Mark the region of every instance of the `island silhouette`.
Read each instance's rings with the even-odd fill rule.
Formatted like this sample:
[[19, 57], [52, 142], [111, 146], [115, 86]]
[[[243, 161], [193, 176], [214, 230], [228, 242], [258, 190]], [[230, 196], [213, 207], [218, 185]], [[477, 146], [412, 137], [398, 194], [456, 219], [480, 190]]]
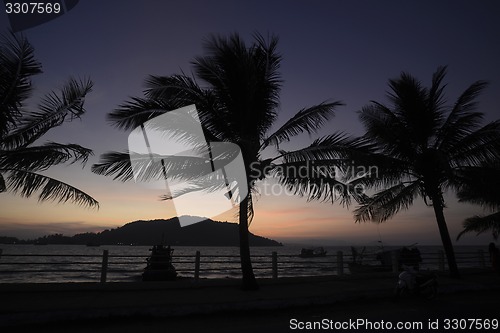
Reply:
[[[178, 217], [174, 217], [169, 219], [141, 220], [130, 222], [120, 227], [95, 233], [82, 233], [71, 236], [66, 236], [59, 234], [48, 235], [31, 240], [20, 240], [14, 237], [0, 237], [0, 243], [15, 244], [41, 244], [92, 245], [141, 245], [148, 246], [162, 243], [166, 245], [179, 246], [239, 246], [238, 223], [220, 222], [209, 219], [181, 228]], [[282, 246], [282, 244], [274, 240], [249, 233], [250, 246]], [[182, 216], [187, 219], [191, 218], [199, 220], [199, 217]]]

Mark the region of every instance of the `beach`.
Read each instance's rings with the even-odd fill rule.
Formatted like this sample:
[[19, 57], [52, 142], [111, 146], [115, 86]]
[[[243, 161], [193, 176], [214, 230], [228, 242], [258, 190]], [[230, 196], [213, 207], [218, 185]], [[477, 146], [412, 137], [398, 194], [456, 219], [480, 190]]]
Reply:
[[[264, 279], [260, 280], [261, 289], [257, 291], [243, 291], [239, 289], [239, 281], [226, 279], [200, 280], [197, 284], [188, 279], [173, 282], [131, 283], [1, 284], [2, 301], [0, 307], [0, 325], [17, 330], [44, 327], [49, 331], [71, 327], [73, 333], [80, 326], [80, 332], [93, 331], [112, 331], [113, 327], [122, 332], [128, 327], [163, 327], [170, 332], [168, 323], [172, 322], [180, 328], [185, 324], [204, 326], [204, 318], [224, 322], [234, 317], [238, 325], [251, 318], [252, 327], [266, 328], [278, 319], [266, 320], [266, 315], [277, 312], [279, 319], [300, 314], [309, 314], [315, 318], [348, 305], [362, 313], [372, 311], [373, 318], [388, 318], [397, 319], [399, 311], [393, 312], [385, 305], [394, 303], [393, 291], [398, 276], [391, 273], [379, 273], [345, 277], [328, 276], [312, 278], [298, 278]], [[462, 316], [447, 305], [470, 304], [470, 313], [480, 309], [484, 319], [492, 316], [482, 308], [499, 298], [500, 278], [489, 271], [470, 270], [464, 272], [460, 280], [452, 279], [443, 274], [439, 278], [439, 293], [436, 300], [428, 301], [410, 296], [399, 301], [393, 308], [428, 320], [426, 312], [433, 308], [443, 315], [447, 313]], [[219, 332], [217, 326], [208, 326], [203, 330], [207, 332]], [[284, 328], [289, 329], [289, 323], [278, 321]], [[494, 307], [492, 313], [498, 313]]]

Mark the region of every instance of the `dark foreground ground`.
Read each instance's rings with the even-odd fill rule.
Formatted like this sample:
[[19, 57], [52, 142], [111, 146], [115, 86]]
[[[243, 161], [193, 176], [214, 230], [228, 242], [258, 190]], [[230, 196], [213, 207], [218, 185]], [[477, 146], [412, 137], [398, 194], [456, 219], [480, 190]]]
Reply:
[[393, 274], [382, 274], [354, 276], [263, 280], [259, 291], [246, 292], [239, 289], [239, 282], [234, 280], [208, 280], [197, 283], [188, 280], [171, 283], [41, 284], [0, 285], [0, 332], [9, 332], [259, 332], [333, 331], [347, 332], [497, 332], [500, 328], [493, 329], [500, 318], [500, 277], [488, 272], [475, 272], [464, 273], [461, 280], [450, 279], [444, 275], [439, 278], [440, 285], [438, 298], [430, 301], [415, 297], [407, 297], [394, 301], [392, 293], [398, 277]]
[[[27, 332], [120, 332], [124, 333], [151, 332], [214, 332], [221, 333], [238, 332], [242, 333], [267, 332], [295, 332], [299, 331], [330, 332], [494, 332], [500, 331], [500, 322], [495, 330], [493, 326], [488, 330], [484, 328], [487, 322], [496, 319], [500, 321], [500, 290], [495, 291], [463, 292], [442, 295], [433, 301], [425, 301], [421, 299], [409, 298], [395, 302], [388, 299], [374, 299], [363, 301], [345, 301], [330, 305], [269, 310], [251, 310], [244, 312], [229, 312], [207, 315], [195, 315], [167, 318], [154, 318], [142, 316], [70, 322], [47, 325], [26, 326], [21, 328]], [[310, 322], [328, 323], [326, 327], [315, 330], [300, 329], [301, 325], [306, 325]], [[344, 324], [345, 329], [336, 329], [334, 323]], [[397, 329], [398, 323], [405, 324], [407, 328]], [[359, 322], [359, 326], [348, 326]], [[389, 330], [389, 324], [394, 327]], [[16, 327], [18, 333], [20, 327]]]

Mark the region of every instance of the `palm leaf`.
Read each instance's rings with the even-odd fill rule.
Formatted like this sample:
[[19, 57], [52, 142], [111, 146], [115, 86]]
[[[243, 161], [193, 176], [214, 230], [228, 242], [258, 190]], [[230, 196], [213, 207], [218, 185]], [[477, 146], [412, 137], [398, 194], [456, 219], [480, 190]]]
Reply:
[[431, 88], [429, 89], [428, 98], [428, 108], [433, 111], [436, 116], [435, 120], [436, 124], [440, 124], [443, 120], [443, 108], [446, 101], [444, 97], [444, 91], [446, 84], [442, 85], [442, 81], [443, 81], [446, 75], [447, 70], [447, 66], [440, 66], [437, 70], [433, 75]]
[[460, 202], [468, 202], [489, 207], [492, 209], [500, 209], [500, 193], [498, 190], [500, 187], [500, 166], [498, 161], [495, 163], [484, 163], [479, 166], [467, 167], [457, 171], [456, 180], [457, 195]]
[[2, 174], [0, 172], [0, 193], [4, 192], [4, 190], [5, 192], [7, 188], [6, 185], [5, 180]]
[[222, 141], [222, 138], [235, 138], [236, 134], [232, 131], [232, 127], [228, 125], [218, 105], [217, 99], [211, 90], [206, 89], [202, 89], [194, 79], [183, 75], [173, 75], [168, 77], [152, 76], [146, 81], [146, 90], [145, 94], [151, 99], [165, 101], [178, 108], [193, 104], [196, 106], [200, 120], [206, 136], [209, 141]]
[[273, 160], [281, 158], [287, 163], [301, 161], [308, 161], [334, 159], [348, 159], [357, 154], [367, 154], [372, 146], [368, 144], [367, 140], [363, 138], [357, 138], [351, 137], [343, 133], [337, 133], [322, 137], [313, 141], [311, 145], [305, 148], [294, 151], [280, 151], [280, 155]]
[[[115, 180], [128, 181], [134, 179], [144, 182], [162, 180], [174, 180], [201, 184], [205, 183], [207, 188], [211, 188], [211, 183], [213, 180], [210, 175], [216, 170], [220, 169], [220, 165], [225, 165], [234, 159], [238, 152], [231, 150], [227, 150], [214, 155], [210, 159], [208, 155], [200, 156], [165, 156], [154, 154], [142, 154], [133, 152], [129, 153], [128, 152], [118, 153], [114, 152], [103, 154], [100, 161], [92, 166], [92, 172], [106, 176], [113, 176]], [[214, 169], [210, 166], [213, 162]]]
[[419, 194], [420, 188], [419, 183], [415, 181], [408, 184], [401, 183], [392, 187], [385, 189], [366, 199], [359, 207], [354, 210], [354, 214], [356, 222], [365, 221], [383, 222], [390, 218], [403, 209], [407, 209], [412, 205], [414, 200]]
[[336, 102], [328, 103], [325, 102], [312, 107], [300, 110], [296, 115], [291, 118], [281, 127], [267, 138], [261, 145], [262, 149], [270, 145], [274, 145], [278, 147], [281, 142], [285, 141], [289, 141], [290, 137], [305, 132], [311, 134], [316, 132], [327, 121], [332, 117], [333, 117], [335, 108], [344, 104], [337, 101]]
[[[214, 173], [209, 170], [211, 172], [206, 172], [196, 177], [191, 178], [192, 173], [189, 171], [189, 178], [184, 175], [181, 177], [177, 177], [178, 180], [182, 180], [184, 182], [181, 187], [169, 188], [170, 193], [161, 197], [164, 200], [170, 200], [194, 192], [202, 192], [209, 193], [223, 190], [227, 191], [227, 195], [231, 191], [232, 196], [227, 199], [236, 200], [235, 196], [240, 194], [234, 188], [230, 188], [230, 182], [220, 173]], [[174, 177], [169, 177], [167, 178], [171, 179]]]
[[11, 151], [0, 151], [0, 169], [19, 169], [32, 171], [40, 171], [45, 170], [54, 165], [64, 163], [71, 160], [71, 164], [80, 161], [85, 163], [90, 155], [92, 155], [92, 150], [83, 147], [75, 144], [62, 144], [50, 142], [40, 146], [27, 147], [18, 149]]
[[[130, 156], [128, 152], [109, 152], [101, 155], [99, 163], [92, 165], [91, 171], [99, 175], [109, 176], [113, 176], [114, 180], [128, 181], [134, 178], [133, 170], [130, 159]], [[149, 162], [149, 155], [148, 160]]]
[[476, 232], [478, 235], [482, 233], [487, 231], [491, 231], [493, 236], [496, 241], [500, 233], [500, 211], [492, 214], [484, 216], [476, 216], [466, 219], [463, 224], [463, 230], [458, 234], [457, 239], [461, 238], [464, 234], [472, 232]]
[[[308, 201], [314, 201], [312, 200], [323, 202], [329, 201], [333, 203], [339, 200], [342, 205], [348, 206], [350, 204], [351, 196], [356, 195], [353, 191], [353, 187], [348, 184], [336, 179], [335, 174], [310, 176], [291, 175], [278, 171], [274, 175], [286, 189], [295, 195], [306, 197]], [[277, 170], [285, 170], [291, 165], [283, 164], [277, 166]], [[297, 165], [294, 162], [294, 167]]]
[[414, 157], [414, 143], [411, 137], [407, 135], [407, 124], [402, 120], [391, 110], [386, 106], [373, 100], [370, 105], [363, 107], [359, 115], [359, 117], [365, 128], [366, 132], [364, 137], [375, 145], [380, 152], [399, 159], [410, 160]]
[[84, 97], [91, 91], [93, 83], [90, 80], [80, 81], [71, 78], [68, 83], [61, 89], [60, 95], [53, 92], [45, 96], [39, 106], [39, 111], [31, 112], [20, 120], [19, 127], [14, 131], [2, 139], [2, 145], [8, 149], [19, 147], [25, 147], [35, 141], [51, 129], [62, 124], [68, 115], [72, 121], [72, 119], [81, 117], [85, 111], [83, 107]]
[[50, 177], [24, 170], [8, 170], [7, 182], [7, 188], [14, 193], [18, 193], [22, 196], [28, 198], [37, 192], [40, 192], [38, 198], [39, 201], [45, 201], [52, 200], [60, 203], [69, 202], [88, 207], [99, 207], [98, 202], [86, 193], [70, 185]]
[[281, 79], [277, 71], [281, 57], [276, 51], [275, 46], [277, 39], [273, 37], [270, 43], [264, 46], [258, 43], [248, 47], [238, 35], [233, 35], [228, 38], [212, 36], [205, 45], [206, 56], [195, 58], [193, 64], [197, 77], [209, 84], [209, 88], [217, 97], [218, 107], [226, 122], [240, 138], [252, 139], [262, 137], [272, 125], [277, 116], [276, 108], [279, 104], [278, 98], [281, 85]]
[[32, 91], [31, 76], [41, 73], [41, 64], [36, 61], [34, 57], [34, 49], [24, 36], [18, 36], [12, 34], [9, 36], [1, 36], [0, 47], [0, 138], [4, 137], [8, 131], [16, 126], [16, 120], [21, 116], [20, 109], [23, 102], [30, 96]]
[[438, 131], [435, 146], [441, 149], [446, 150], [454, 146], [466, 136], [473, 132], [480, 124], [483, 118], [483, 113], [475, 111], [477, 106], [476, 99], [487, 86], [489, 84], [485, 81], [477, 81], [467, 88], [460, 96], [442, 126]]
[[149, 120], [161, 115], [172, 109], [172, 106], [162, 101], [140, 98], [132, 98], [132, 100], [121, 105], [117, 109], [107, 114], [107, 120], [116, 127], [123, 130], [132, 130], [140, 126]]
[[448, 157], [451, 163], [456, 166], [477, 165], [483, 162], [496, 161], [500, 159], [500, 120], [497, 120], [486, 125], [478, 129], [464, 137], [452, 147], [449, 147], [447, 151]]

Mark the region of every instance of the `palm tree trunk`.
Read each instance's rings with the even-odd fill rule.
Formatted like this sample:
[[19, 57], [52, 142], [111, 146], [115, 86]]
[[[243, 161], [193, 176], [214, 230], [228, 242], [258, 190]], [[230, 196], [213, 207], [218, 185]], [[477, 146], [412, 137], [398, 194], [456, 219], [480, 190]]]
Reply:
[[248, 225], [248, 198], [249, 194], [246, 198], [241, 201], [239, 208], [239, 229], [240, 251], [240, 255], [242, 274], [242, 290], [255, 290], [259, 289], [253, 270], [252, 265], [250, 254], [249, 236]]
[[439, 230], [442, 242], [447, 259], [450, 272], [450, 276], [454, 278], [460, 278], [453, 247], [445, 219], [443, 211], [442, 198], [436, 195], [433, 199], [433, 206]]

